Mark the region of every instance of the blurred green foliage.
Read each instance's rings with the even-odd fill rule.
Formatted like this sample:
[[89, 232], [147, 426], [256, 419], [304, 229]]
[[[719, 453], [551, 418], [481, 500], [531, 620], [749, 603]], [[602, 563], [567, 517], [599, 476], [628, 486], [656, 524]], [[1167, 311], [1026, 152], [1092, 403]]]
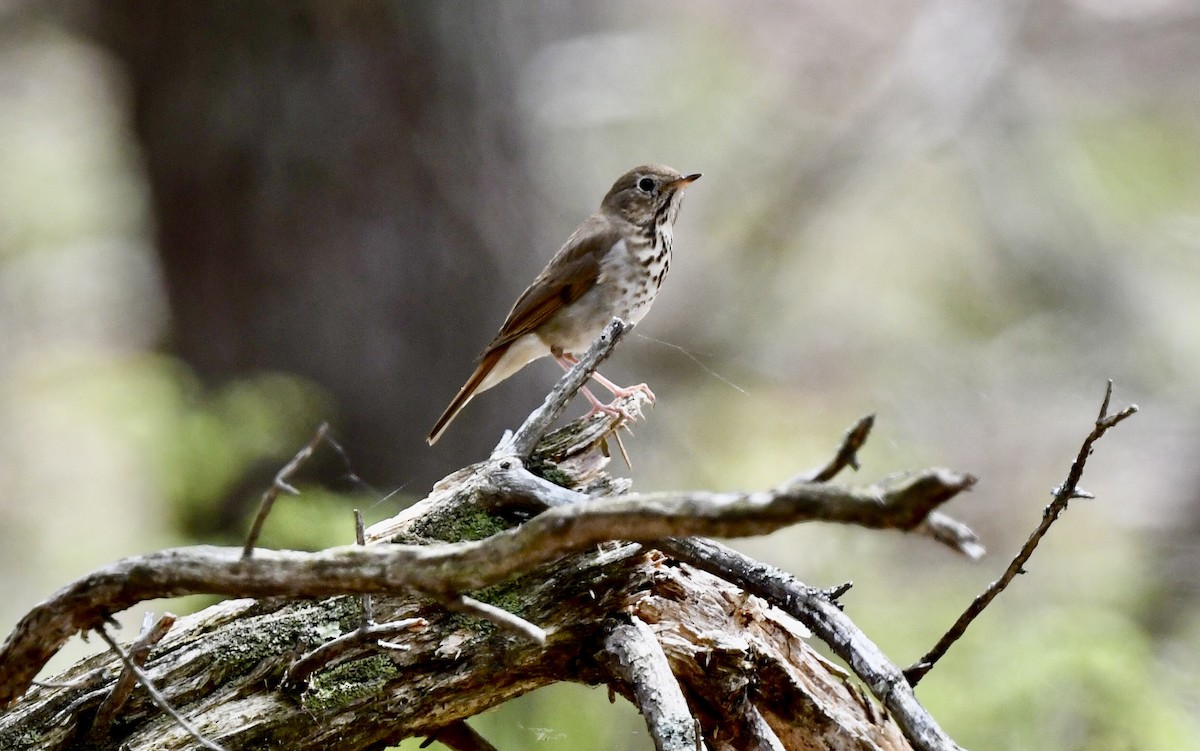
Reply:
[[1083, 158], [1078, 166], [1080, 189], [1103, 201], [1107, 215], [1124, 225], [1136, 227], [1181, 212], [1195, 212], [1200, 206], [1200, 132], [1194, 123], [1182, 117], [1125, 114], [1119, 117], [1077, 123], [1074, 129], [1076, 142], [1064, 144], [1065, 148], [1078, 147]]

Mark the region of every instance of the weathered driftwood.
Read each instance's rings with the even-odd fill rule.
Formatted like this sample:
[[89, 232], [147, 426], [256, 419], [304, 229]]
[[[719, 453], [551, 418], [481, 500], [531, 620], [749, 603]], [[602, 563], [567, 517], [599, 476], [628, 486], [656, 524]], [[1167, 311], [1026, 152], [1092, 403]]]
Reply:
[[[28, 687], [32, 674], [75, 630], [102, 627], [105, 616], [144, 598], [199, 591], [257, 597], [227, 601], [181, 619], [151, 651], [144, 670], [172, 706], [205, 738], [228, 749], [290, 748], [363, 749], [440, 732], [457, 747], [480, 747], [462, 721], [505, 700], [555, 681], [604, 683], [634, 702], [645, 715], [658, 748], [957, 749], [916, 701], [902, 676], [841, 611], [829, 594], [692, 534], [754, 535], [798, 520], [821, 519], [929, 533], [933, 508], [973, 483], [969, 476], [935, 469], [860, 489], [822, 483], [853, 461], [853, 446], [837, 465], [755, 494], [625, 494], [627, 483], [604, 474], [612, 418], [596, 415], [537, 441], [524, 429], [503, 441], [491, 459], [447, 476], [424, 501], [366, 532], [366, 544], [307, 554], [257, 550], [244, 559], [240, 549], [186, 548], [115, 564], [64, 589], [25, 618], [0, 650], [0, 706], [0, 749], [67, 749], [88, 741], [97, 748], [164, 749], [200, 748], [200, 742], [158, 708], [139, 686], [101, 734], [93, 731], [93, 719], [118, 679], [121, 664], [110, 652], [84, 660], [53, 679], [54, 687]], [[621, 333], [615, 327], [531, 421], [539, 432]], [[932, 519], [936, 538], [970, 554], [978, 544], [967, 529]], [[874, 697], [808, 646], [809, 627], [842, 658]], [[364, 624], [362, 593], [372, 593], [372, 624]]]

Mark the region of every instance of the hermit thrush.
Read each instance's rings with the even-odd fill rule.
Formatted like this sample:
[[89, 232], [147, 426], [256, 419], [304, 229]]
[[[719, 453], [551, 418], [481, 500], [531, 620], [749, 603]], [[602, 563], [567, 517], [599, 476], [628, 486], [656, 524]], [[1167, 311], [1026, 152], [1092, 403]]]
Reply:
[[[602, 201], [600, 209], [581, 224], [516, 302], [497, 334], [483, 352], [474, 371], [435, 424], [426, 441], [435, 443], [461, 409], [477, 394], [505, 380], [533, 360], [550, 354], [565, 368], [596, 339], [613, 316], [634, 325], [647, 313], [669, 268], [672, 245], [672, 230], [685, 188], [701, 174], [684, 175], [668, 167], [648, 164], [631, 170], [617, 180]], [[622, 390], [596, 373], [595, 379], [619, 397], [639, 390], [654, 398], [645, 384]], [[615, 407], [603, 405], [585, 388], [584, 393], [596, 410], [619, 412]]]

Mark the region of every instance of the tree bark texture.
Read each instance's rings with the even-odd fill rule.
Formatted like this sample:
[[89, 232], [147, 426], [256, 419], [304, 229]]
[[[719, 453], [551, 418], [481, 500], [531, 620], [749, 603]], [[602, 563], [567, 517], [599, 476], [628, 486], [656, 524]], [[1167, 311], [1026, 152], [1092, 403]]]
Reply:
[[[295, 671], [299, 658], [361, 627], [364, 607], [356, 594], [304, 600], [279, 597], [229, 600], [182, 619], [152, 649], [144, 670], [168, 700], [204, 737], [228, 749], [292, 748], [369, 749], [415, 737], [462, 731], [460, 722], [494, 705], [555, 681], [604, 683], [636, 703], [646, 716], [660, 748], [680, 748], [691, 717], [707, 749], [912, 749], [903, 731], [846, 672], [823, 659], [808, 644], [809, 630], [791, 615], [737, 586], [642, 544], [605, 542], [469, 594], [541, 628], [545, 642], [447, 606], [446, 594], [372, 596], [374, 623], [402, 622], [393, 634], [356, 643], [310, 670]], [[556, 506], [586, 487], [597, 496], [624, 490], [626, 484], [604, 473], [608, 437], [594, 428], [604, 417], [578, 421], [545, 439], [525, 464], [556, 482], [541, 500], [511, 484], [488, 485], [480, 479], [520, 460], [498, 457], [447, 476], [423, 502], [366, 532], [368, 546], [487, 538], [536, 512], [538, 505]], [[46, 687], [35, 687], [0, 717], [0, 748], [63, 749], [78, 747], [121, 670], [115, 655], [106, 652], [78, 663]], [[200, 743], [156, 706], [139, 686], [94, 748], [191, 749]], [[645, 665], [669, 665], [670, 682], [645, 683]], [[686, 714], [658, 695], [665, 691], [686, 700]], [[921, 515], [888, 525], [919, 528]], [[637, 505], [640, 496], [621, 496], [621, 505]], [[767, 508], [750, 497], [751, 508]], [[935, 743], [918, 747], [955, 748]]]

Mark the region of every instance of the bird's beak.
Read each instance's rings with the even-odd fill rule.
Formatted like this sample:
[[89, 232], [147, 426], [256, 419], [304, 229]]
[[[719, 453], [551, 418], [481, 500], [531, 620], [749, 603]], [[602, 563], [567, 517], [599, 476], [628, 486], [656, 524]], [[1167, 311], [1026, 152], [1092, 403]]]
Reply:
[[670, 187], [675, 190], [685, 187], [701, 177], [701, 173], [694, 173], [680, 178], [670, 183]]

